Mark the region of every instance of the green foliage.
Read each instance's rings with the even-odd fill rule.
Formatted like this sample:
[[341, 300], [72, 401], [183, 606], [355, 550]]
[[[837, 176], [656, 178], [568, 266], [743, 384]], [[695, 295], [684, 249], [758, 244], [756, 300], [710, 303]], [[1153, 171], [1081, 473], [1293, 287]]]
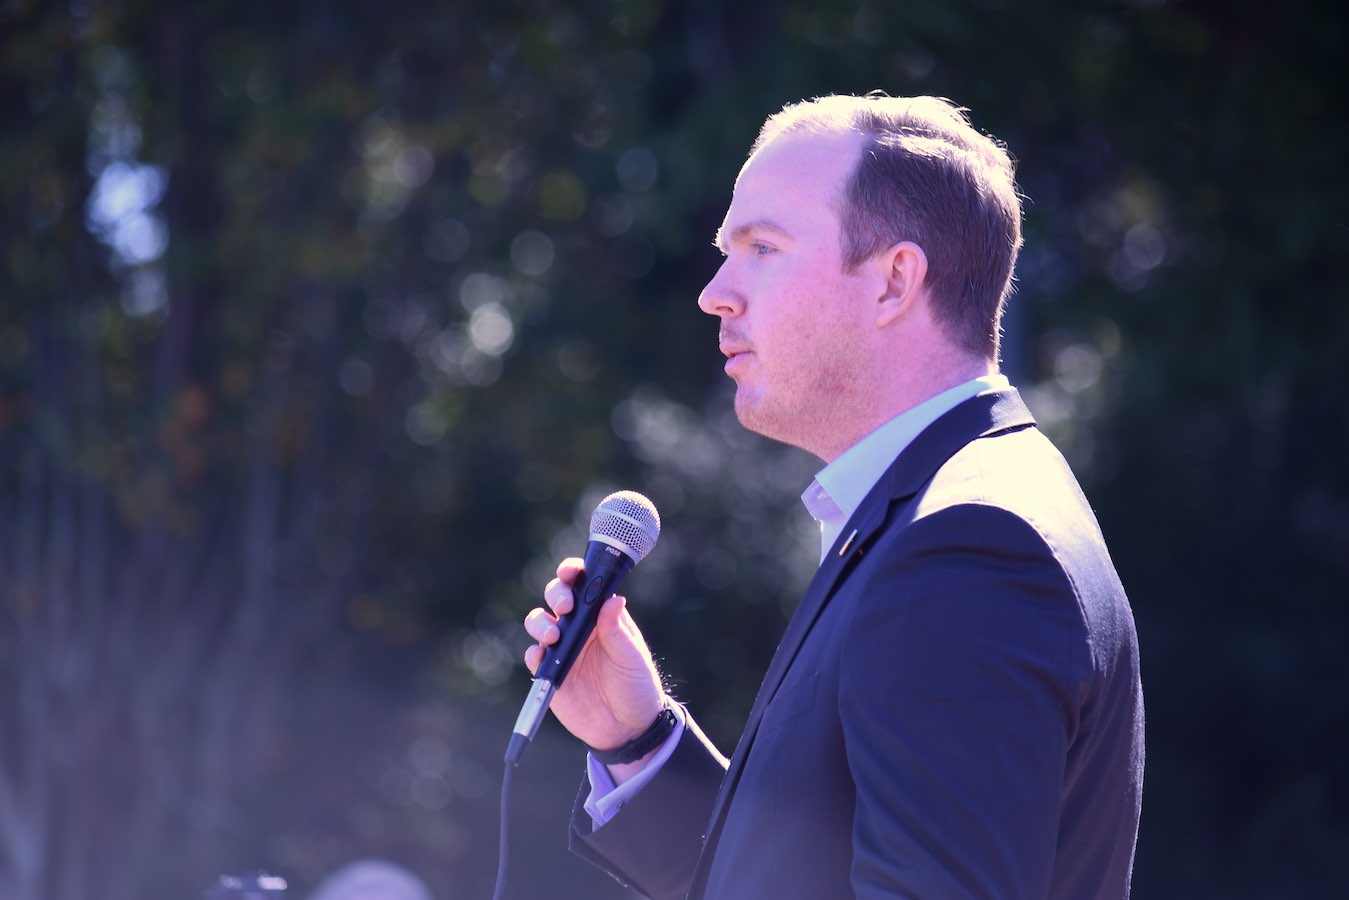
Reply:
[[[488, 892], [498, 756], [523, 685], [520, 620], [560, 556], [581, 551], [584, 521], [603, 490], [630, 486], [652, 495], [667, 522], [661, 544], [629, 582], [637, 611], [670, 677], [721, 742], [730, 745], [812, 559], [812, 532], [795, 502], [813, 463], [738, 429], [716, 363], [715, 326], [694, 303], [719, 260], [709, 244], [758, 123], [788, 100], [836, 91], [952, 96], [1012, 149], [1027, 196], [1027, 245], [1005, 342], [1006, 367], [1084, 478], [1136, 607], [1149, 706], [1149, 779], [1135, 885], [1139, 895], [1332, 895], [1349, 833], [1344, 721], [1349, 672], [1338, 649], [1349, 544], [1349, 402], [1336, 377], [1348, 350], [1344, 18], [1332, 4], [1016, 3], [670, 3], [615, 0], [361, 4], [16, 2], [0, 12], [0, 893], [28, 899], [194, 895], [224, 870], [271, 866], [302, 888], [355, 855], [385, 854], [416, 866], [440, 894]], [[561, 825], [580, 754], [549, 730], [530, 758], [541, 778], [518, 808], [516, 889], [565, 883], [589, 898], [614, 890], [563, 854]]]

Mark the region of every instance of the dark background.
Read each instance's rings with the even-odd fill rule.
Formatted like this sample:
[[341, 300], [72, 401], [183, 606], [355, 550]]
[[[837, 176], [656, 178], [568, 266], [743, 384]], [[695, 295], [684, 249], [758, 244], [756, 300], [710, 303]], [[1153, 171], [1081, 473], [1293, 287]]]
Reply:
[[[813, 564], [811, 523], [796, 501], [816, 462], [746, 434], [733, 421], [714, 330], [694, 300], [720, 259], [709, 244], [758, 123], [786, 101], [832, 92], [930, 93], [954, 98], [1018, 157], [1028, 235], [1006, 337], [1006, 368], [1084, 480], [1135, 608], [1148, 706], [1148, 769], [1134, 886], [1137, 898], [1316, 898], [1349, 893], [1349, 473], [1349, 334], [1346, 26], [1338, 2], [871, 2], [546, 0], [329, 2], [5, 1], [0, 6], [0, 890], [5, 900], [197, 899], [221, 872], [270, 869], [303, 898], [330, 870], [359, 857], [389, 858], [418, 872], [440, 900], [489, 896], [495, 862], [500, 756], [527, 684], [520, 622], [559, 557], [581, 551], [589, 512], [607, 490], [647, 492], [664, 514], [666, 535], [627, 590], [658, 656], [714, 736], [729, 750], [786, 616]], [[509, 897], [620, 898], [622, 890], [565, 852], [564, 826], [583, 754], [551, 721], [518, 770]]]

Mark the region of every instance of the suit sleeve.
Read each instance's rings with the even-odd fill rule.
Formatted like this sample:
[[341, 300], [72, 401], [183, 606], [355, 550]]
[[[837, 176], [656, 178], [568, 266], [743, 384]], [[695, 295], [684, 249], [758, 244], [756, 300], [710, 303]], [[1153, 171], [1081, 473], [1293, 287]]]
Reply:
[[686, 896], [697, 864], [715, 798], [725, 773], [726, 761], [685, 710], [686, 728], [674, 752], [654, 778], [604, 826], [595, 830], [583, 805], [590, 786], [583, 782], [572, 812], [569, 846], [579, 856], [611, 873], [618, 881], [653, 900], [681, 900]]
[[894, 544], [878, 543], [844, 650], [838, 697], [849, 771], [856, 788], [851, 877], [856, 898], [1043, 898], [1047, 893], [1054, 857], [1067, 748], [1076, 728], [1074, 673], [1083, 666], [1085, 628], [1073, 587], [1051, 549], [1030, 525], [1002, 509], [974, 504], [948, 508], [910, 524]]

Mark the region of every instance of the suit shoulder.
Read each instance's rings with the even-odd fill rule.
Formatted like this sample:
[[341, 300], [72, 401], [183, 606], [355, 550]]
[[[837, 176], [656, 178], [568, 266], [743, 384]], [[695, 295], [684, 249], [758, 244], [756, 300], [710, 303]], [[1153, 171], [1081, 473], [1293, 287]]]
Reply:
[[952, 506], [971, 504], [1004, 510], [1025, 522], [1052, 546], [1071, 536], [1074, 541], [1085, 539], [1104, 546], [1098, 522], [1069, 465], [1052, 443], [1033, 427], [974, 440], [955, 453], [934, 474], [917, 496], [912, 515], [915, 520]]
[[1029, 428], [971, 441], [942, 465], [906, 509], [909, 525], [937, 529], [972, 541], [1019, 547], [1020, 558], [1036, 557], [1054, 567], [1074, 597], [1093, 643], [1108, 635], [1104, 643], [1120, 648], [1135, 642], [1131, 609], [1095, 516], [1074, 475], [1059, 451], [1037, 429]]

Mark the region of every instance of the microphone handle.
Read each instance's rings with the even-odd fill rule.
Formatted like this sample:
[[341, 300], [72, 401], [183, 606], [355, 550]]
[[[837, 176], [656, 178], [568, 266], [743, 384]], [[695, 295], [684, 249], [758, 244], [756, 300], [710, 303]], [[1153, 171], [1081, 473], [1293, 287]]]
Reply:
[[522, 707], [505, 754], [505, 762], [517, 766], [525, 749], [535, 736], [556, 690], [568, 673], [594, 628], [603, 602], [613, 595], [619, 582], [635, 566], [635, 559], [601, 541], [592, 540], [588, 545], [582, 569], [573, 588], [574, 608], [558, 620], [559, 640], [549, 647], [536, 670], [533, 685]]
[[549, 647], [535, 672], [535, 680], [548, 680], [555, 688], [560, 687], [594, 628], [603, 602], [614, 594], [619, 583], [636, 564], [630, 556], [603, 542], [593, 540], [589, 543], [584, 560], [584, 566], [573, 587], [574, 608], [558, 620], [559, 640]]

